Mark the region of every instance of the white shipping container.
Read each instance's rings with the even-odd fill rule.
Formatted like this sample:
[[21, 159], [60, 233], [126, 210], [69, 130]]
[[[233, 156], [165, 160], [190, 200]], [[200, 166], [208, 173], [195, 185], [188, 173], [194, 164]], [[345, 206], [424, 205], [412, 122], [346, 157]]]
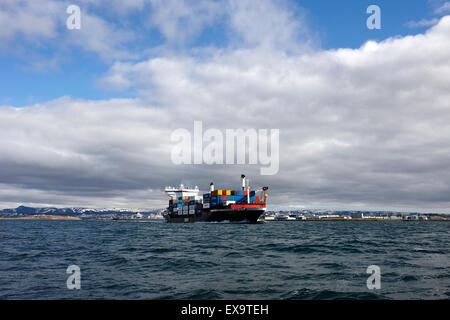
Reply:
[[204, 203], [203, 206], [203, 208], [207, 209], [210, 208], [210, 203]]

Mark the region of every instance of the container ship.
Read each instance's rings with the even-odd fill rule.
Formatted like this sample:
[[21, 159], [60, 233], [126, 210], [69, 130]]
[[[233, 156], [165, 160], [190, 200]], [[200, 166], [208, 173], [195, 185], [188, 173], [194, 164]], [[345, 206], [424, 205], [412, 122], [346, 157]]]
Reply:
[[250, 190], [249, 181], [244, 175], [241, 175], [241, 190], [233, 190], [215, 189], [214, 183], [210, 183], [210, 191], [200, 196], [198, 187], [192, 188], [188, 188], [181, 184], [178, 188], [170, 187], [166, 187], [165, 191], [170, 198], [168, 207], [164, 215], [165, 219], [169, 222], [179, 223], [202, 222], [222, 222], [226, 221], [233, 222], [257, 223], [259, 217], [265, 212], [268, 187], [263, 187], [257, 190]]

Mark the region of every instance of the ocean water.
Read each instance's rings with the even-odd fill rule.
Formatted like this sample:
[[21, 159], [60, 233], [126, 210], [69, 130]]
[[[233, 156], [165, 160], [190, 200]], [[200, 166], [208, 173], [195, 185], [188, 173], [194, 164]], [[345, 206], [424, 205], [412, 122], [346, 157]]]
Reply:
[[[0, 299], [450, 299], [450, 222], [269, 222], [259, 225], [215, 223], [174, 224], [137, 221], [24, 221], [2, 220], [0, 224]], [[81, 290], [68, 290], [66, 284], [68, 276], [66, 270], [69, 265], [79, 265], [81, 272]], [[369, 290], [365, 282], [369, 276], [366, 272], [368, 265], [378, 265], [381, 271], [381, 289]]]

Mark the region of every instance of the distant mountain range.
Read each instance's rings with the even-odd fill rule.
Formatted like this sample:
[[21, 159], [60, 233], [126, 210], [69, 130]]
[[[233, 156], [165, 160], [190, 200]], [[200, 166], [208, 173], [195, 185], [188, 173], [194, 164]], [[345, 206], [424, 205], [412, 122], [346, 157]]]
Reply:
[[0, 217], [14, 217], [34, 215], [46, 215], [69, 216], [81, 217], [96, 216], [105, 216], [109, 217], [122, 216], [127, 216], [134, 215], [138, 213], [145, 214], [153, 214], [162, 210], [160, 209], [151, 209], [143, 211], [141, 210], [126, 208], [107, 208], [103, 209], [81, 208], [66, 208], [44, 207], [36, 208], [34, 207], [21, 206], [11, 209], [4, 209], [0, 210]]

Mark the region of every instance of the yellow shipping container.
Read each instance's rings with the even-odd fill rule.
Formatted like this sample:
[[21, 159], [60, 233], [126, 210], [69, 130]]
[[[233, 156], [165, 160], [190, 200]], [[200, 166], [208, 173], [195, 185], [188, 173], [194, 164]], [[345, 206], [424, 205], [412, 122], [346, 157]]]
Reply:
[[219, 190], [221, 189], [217, 190], [217, 192], [218, 194], [216, 195], [223, 195], [222, 191], [224, 190]]
[[226, 194], [224, 195], [228, 195], [226, 196], [231, 195], [231, 190], [226, 190]]

